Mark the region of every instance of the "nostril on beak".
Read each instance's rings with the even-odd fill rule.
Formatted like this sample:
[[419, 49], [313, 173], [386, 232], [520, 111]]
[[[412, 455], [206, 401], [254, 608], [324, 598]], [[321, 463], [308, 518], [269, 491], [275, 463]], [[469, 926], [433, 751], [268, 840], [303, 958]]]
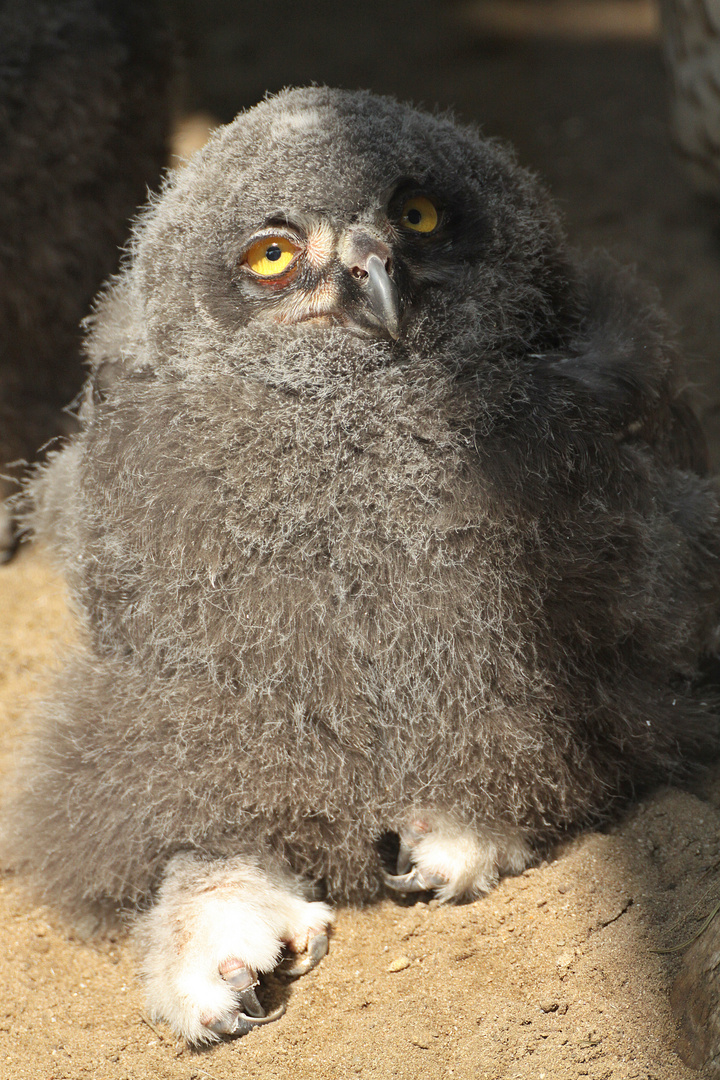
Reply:
[[397, 286], [390, 275], [393, 269], [392, 252], [388, 244], [369, 234], [356, 230], [344, 242], [340, 255], [347, 272], [360, 286], [359, 295], [354, 301], [362, 305], [373, 323], [382, 327], [393, 340], [397, 340], [401, 331], [401, 306]]
[[[353, 277], [358, 280], [365, 280], [368, 276], [368, 270], [363, 266], [358, 264], [351, 267], [350, 272]], [[390, 275], [392, 271], [392, 260], [389, 256], [384, 262], [384, 267], [387, 274]]]

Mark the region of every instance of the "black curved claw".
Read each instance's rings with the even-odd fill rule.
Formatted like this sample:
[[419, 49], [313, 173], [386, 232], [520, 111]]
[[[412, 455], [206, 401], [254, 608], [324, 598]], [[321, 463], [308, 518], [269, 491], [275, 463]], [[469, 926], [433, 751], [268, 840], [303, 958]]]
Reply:
[[406, 893], [431, 891], [448, 883], [446, 879], [439, 875], [429, 873], [425, 874], [415, 866], [407, 873], [392, 875], [383, 870], [383, 877], [386, 885], [395, 891]]
[[285, 1005], [281, 1005], [271, 1013], [267, 1015], [257, 996], [255, 988], [260, 984], [256, 972], [251, 968], [240, 966], [222, 974], [223, 979], [230, 984], [235, 991], [239, 1009], [226, 1020], [219, 1020], [209, 1025], [209, 1029], [219, 1035], [240, 1036], [247, 1034], [254, 1027], [274, 1022], [285, 1013]]
[[264, 1009], [258, 999], [253, 985], [249, 988], [238, 993], [238, 998], [243, 1010], [243, 1015], [255, 1018], [265, 1018], [266, 1014]]
[[329, 945], [328, 936], [324, 931], [313, 936], [309, 942], [307, 952], [301, 960], [291, 961], [285, 961], [276, 968], [278, 973], [288, 977], [295, 978], [303, 975], [315, 968], [328, 952]]
[[208, 1029], [219, 1035], [236, 1036], [245, 1035], [255, 1027], [272, 1023], [281, 1018], [286, 1010], [286, 1006], [282, 1004], [267, 1015], [257, 1016], [248, 1015], [242, 1012], [236, 1014], [225, 1021], [218, 1021], [210, 1025]]

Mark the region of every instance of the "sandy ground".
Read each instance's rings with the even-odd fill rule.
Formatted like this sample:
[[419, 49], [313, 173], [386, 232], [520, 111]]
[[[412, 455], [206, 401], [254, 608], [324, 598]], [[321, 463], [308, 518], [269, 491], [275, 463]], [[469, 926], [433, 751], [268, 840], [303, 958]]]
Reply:
[[[317, 970], [292, 985], [271, 977], [262, 989], [266, 1006], [285, 1000], [288, 1010], [281, 1022], [200, 1054], [179, 1046], [165, 1027], [149, 1025], [126, 942], [87, 943], [74, 936], [50, 910], [31, 907], [10, 875], [0, 879], [0, 1077], [15, 1080], [122, 1080], [214, 1078], [443, 1078], [563, 1080], [688, 1080], [696, 1076], [677, 1056], [677, 1034], [668, 999], [678, 954], [662, 953], [690, 937], [720, 891], [720, 782], [709, 774], [691, 790], [662, 789], [610, 830], [581, 837], [480, 902], [456, 907], [388, 900], [361, 911], [340, 911], [329, 955]], [[648, 43], [485, 45], [468, 34], [449, 53], [428, 53], [424, 63], [376, 72], [373, 87], [418, 100], [453, 104], [460, 114], [517, 143], [521, 159], [543, 173], [564, 205], [571, 235], [582, 247], [604, 246], [657, 283], [678, 329], [716, 462], [720, 463], [720, 381], [716, 362], [720, 340], [720, 271], [715, 212], [694, 201], [673, 164], [664, 121], [663, 80], [658, 52]], [[28, 721], [29, 706], [73, 628], [60, 584], [39, 550], [28, 549], [0, 571], [0, 765], [7, 770]]]
[[[149, 1025], [129, 949], [124, 941], [83, 942], [61, 924], [51, 910], [31, 907], [10, 875], [0, 882], [0, 1076], [20, 1080], [77, 1080], [88, 1077], [112, 1080], [253, 1077], [483, 1078], [682, 1080], [698, 1075], [683, 1066], [675, 1051], [676, 1034], [667, 994], [676, 960], [657, 951], [681, 943], [698, 924], [693, 915], [709, 910], [708, 872], [719, 860], [720, 794], [709, 781], [696, 794], [666, 789], [637, 807], [619, 827], [575, 840], [545, 863], [503, 883], [491, 897], [455, 907], [386, 900], [363, 911], [341, 911], [328, 957], [315, 972], [292, 984], [271, 977], [262, 988], [266, 1006], [287, 1002], [285, 1018], [236, 1042], [198, 1053], [182, 1048], [164, 1027]], [[37, 691], [72, 628], [60, 584], [39, 550], [28, 550], [2, 571], [3, 622], [0, 626], [0, 721], [5, 769], [21, 740], [28, 699]]]

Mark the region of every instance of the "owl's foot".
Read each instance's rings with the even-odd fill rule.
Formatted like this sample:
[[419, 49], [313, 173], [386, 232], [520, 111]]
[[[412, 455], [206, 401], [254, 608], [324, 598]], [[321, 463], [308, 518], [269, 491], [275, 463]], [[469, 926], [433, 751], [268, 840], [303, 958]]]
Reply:
[[334, 918], [327, 904], [307, 901], [296, 878], [269, 874], [248, 859], [239, 857], [209, 861], [187, 853], [175, 856], [169, 863], [155, 905], [138, 921], [136, 939], [141, 955], [141, 970], [151, 1017], [165, 1021], [192, 1045], [214, 1042], [221, 1036], [241, 1036], [257, 1026], [273, 1022], [283, 1015], [284, 1005], [266, 1015], [256, 993], [260, 975], [274, 970], [285, 948], [294, 953], [308, 953], [302, 960], [278, 970], [294, 977], [312, 969], [328, 951], [327, 931]]
[[433, 891], [442, 902], [483, 895], [496, 886], [501, 874], [518, 874], [530, 864], [533, 855], [518, 830], [499, 828], [476, 830], [460, 824], [448, 814], [428, 811], [414, 814], [399, 828], [400, 846], [395, 874], [384, 873], [385, 884], [391, 889], [401, 892]]

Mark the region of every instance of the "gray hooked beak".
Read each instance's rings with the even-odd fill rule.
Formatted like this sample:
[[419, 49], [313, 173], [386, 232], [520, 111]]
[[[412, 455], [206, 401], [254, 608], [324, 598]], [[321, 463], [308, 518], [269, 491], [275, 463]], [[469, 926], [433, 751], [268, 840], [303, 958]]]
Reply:
[[393, 340], [398, 340], [401, 331], [399, 298], [397, 287], [388, 274], [385, 263], [378, 255], [372, 254], [367, 259], [366, 263], [367, 281], [366, 285], [368, 304], [372, 312], [386, 330]]
[[348, 232], [341, 245], [340, 259], [360, 288], [361, 305], [374, 324], [378, 324], [393, 340], [397, 340], [401, 331], [401, 317], [400, 302], [397, 288], [389, 273], [392, 255], [391, 248], [383, 240], [364, 229], [360, 228]]

